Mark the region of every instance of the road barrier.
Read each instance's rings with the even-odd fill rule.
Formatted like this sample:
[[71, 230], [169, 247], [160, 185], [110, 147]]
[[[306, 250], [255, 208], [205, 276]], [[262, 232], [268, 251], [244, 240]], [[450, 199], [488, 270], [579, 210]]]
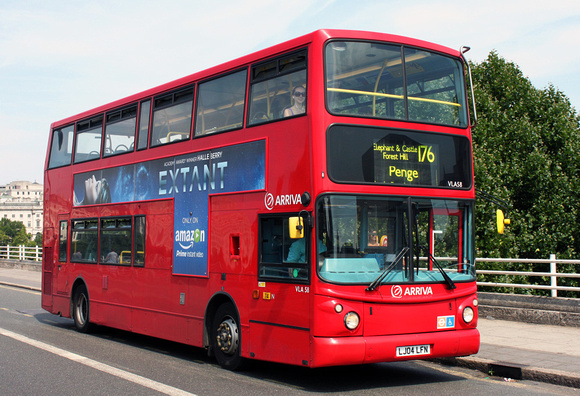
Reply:
[[[539, 284], [507, 282], [477, 281], [477, 286], [515, 288], [520, 288], [538, 290], [551, 290], [551, 297], [558, 297], [558, 291], [567, 291], [580, 292], [580, 287], [574, 286], [558, 286], [558, 278], [571, 278], [580, 279], [580, 275], [578, 271], [568, 272], [557, 272], [558, 264], [564, 264], [569, 266], [580, 265], [580, 260], [557, 259], [555, 254], [551, 254], [549, 259], [523, 259], [501, 258], [477, 258], [475, 263], [503, 263], [507, 264], [511, 263], [530, 264], [549, 264], [550, 272], [525, 271], [477, 269], [478, 275], [502, 275], [506, 276], [506, 280], [516, 277], [545, 277], [549, 278], [549, 284]], [[0, 259], [42, 261], [42, 248], [38, 246], [28, 247], [22, 245], [18, 246], [11, 246], [0, 246]], [[438, 258], [436, 259], [447, 260], [451, 258]]]
[[511, 277], [549, 277], [549, 284], [539, 284], [504, 282], [478, 281], [476, 285], [481, 286], [519, 288], [538, 290], [551, 290], [551, 297], [558, 297], [558, 291], [567, 291], [580, 292], [580, 287], [574, 286], [558, 286], [558, 278], [571, 278], [580, 279], [580, 274], [575, 270], [572, 272], [557, 272], [558, 264], [563, 264], [572, 268], [576, 265], [580, 265], [580, 260], [556, 259], [556, 254], [551, 254], [549, 259], [522, 259], [500, 258], [477, 258], [475, 263], [512, 263], [535, 264], [549, 264], [550, 269], [549, 272], [530, 271], [519, 271], [497, 270], [477, 269], [477, 274], [488, 275], [506, 275], [508, 280]]
[[13, 246], [8, 245], [6, 246], [0, 246], [0, 258], [4, 259], [19, 260], [23, 260], [42, 261], [42, 248], [39, 246], [28, 247], [23, 245]]

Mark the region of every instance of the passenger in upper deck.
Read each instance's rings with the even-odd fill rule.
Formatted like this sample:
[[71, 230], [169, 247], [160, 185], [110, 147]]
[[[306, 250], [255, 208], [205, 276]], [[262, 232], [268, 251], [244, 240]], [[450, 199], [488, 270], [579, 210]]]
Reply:
[[294, 102], [292, 106], [285, 109], [284, 112], [284, 117], [288, 117], [290, 116], [297, 115], [305, 113], [306, 97], [306, 91], [304, 87], [300, 86], [297, 86], [293, 89], [292, 94], [293, 100]]

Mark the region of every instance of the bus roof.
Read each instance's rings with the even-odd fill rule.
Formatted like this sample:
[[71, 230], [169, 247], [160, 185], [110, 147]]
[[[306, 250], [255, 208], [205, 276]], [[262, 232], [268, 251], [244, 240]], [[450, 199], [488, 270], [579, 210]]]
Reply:
[[52, 123], [51, 130], [71, 124], [76, 121], [139, 101], [159, 94], [231, 71], [249, 64], [261, 61], [278, 54], [294, 50], [307, 45], [315, 41], [323, 42], [329, 39], [351, 39], [384, 41], [429, 49], [456, 57], [460, 57], [460, 52], [444, 46], [425, 41], [398, 35], [365, 31], [329, 29], [321, 29], [310, 33], [257, 51], [241, 57], [180, 78], [106, 104], [83, 112]]

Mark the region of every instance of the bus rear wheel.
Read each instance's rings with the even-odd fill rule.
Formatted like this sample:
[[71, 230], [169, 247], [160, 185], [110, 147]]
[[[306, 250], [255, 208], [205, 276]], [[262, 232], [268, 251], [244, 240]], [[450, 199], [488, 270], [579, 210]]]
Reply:
[[82, 333], [88, 333], [90, 326], [89, 317], [90, 319], [90, 305], [87, 291], [86, 286], [82, 285], [77, 288], [74, 293], [73, 300], [73, 310], [72, 314], [76, 330]]
[[213, 348], [218, 364], [222, 367], [229, 370], [236, 370], [240, 368], [243, 360], [240, 353], [241, 338], [239, 322], [234, 306], [230, 303], [220, 305], [215, 314], [212, 327], [212, 338]]

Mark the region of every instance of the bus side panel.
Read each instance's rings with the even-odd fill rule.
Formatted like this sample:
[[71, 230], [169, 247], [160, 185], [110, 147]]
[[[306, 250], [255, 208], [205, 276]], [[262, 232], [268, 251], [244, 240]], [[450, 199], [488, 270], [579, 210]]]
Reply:
[[[43, 253], [42, 276], [42, 298], [41, 300], [42, 308], [52, 313], [53, 298], [52, 297], [52, 290], [54, 258], [53, 256], [54, 250], [52, 246], [45, 246]], [[48, 235], [52, 235], [52, 232], [45, 229], [45, 239]], [[52, 228], [48, 229], [52, 231]]]
[[[210, 283], [209, 288], [201, 288], [197, 290], [196, 295], [202, 295], [209, 292], [208, 298], [216, 294], [225, 294], [231, 298], [239, 314], [242, 334], [242, 341], [241, 350], [242, 356], [249, 356], [249, 326], [250, 312], [249, 305], [252, 298], [252, 290], [256, 288], [257, 260], [257, 244], [258, 222], [256, 211], [263, 205], [264, 195], [263, 191], [255, 193], [229, 194], [210, 196], [210, 242], [209, 261]], [[199, 299], [202, 303], [207, 304], [209, 299]], [[208, 317], [207, 321], [212, 321], [213, 317]]]
[[[144, 267], [133, 267], [133, 309], [131, 314], [132, 326], [132, 331], [174, 341], [201, 346], [202, 332], [202, 316], [201, 304], [197, 303], [198, 299], [204, 299], [202, 294], [196, 294], [191, 291], [191, 283], [200, 283], [203, 289], [207, 283], [207, 278], [195, 278], [173, 274], [172, 260], [173, 254], [173, 231], [174, 227], [173, 204], [172, 200], [147, 204], [146, 259]], [[196, 344], [193, 340], [199, 340]]]
[[101, 265], [92, 265], [93, 276], [87, 276], [90, 280], [87, 285], [91, 304], [90, 321], [125, 330], [131, 330], [131, 322], [130, 324], [132, 299], [131, 296], [131, 276], [132, 268], [115, 265]]
[[[44, 183], [43, 225], [44, 229], [43, 238], [43, 244], [45, 251], [52, 251], [52, 256], [43, 255], [43, 281], [42, 286], [43, 290], [42, 307], [48, 311], [55, 314], [61, 314], [66, 317], [69, 317], [69, 310], [70, 304], [69, 297], [63, 298], [67, 291], [59, 292], [59, 284], [63, 282], [59, 279], [63, 263], [59, 263], [59, 220], [68, 220], [68, 214], [70, 210], [69, 204], [72, 197], [72, 179], [70, 166], [45, 172]], [[52, 299], [52, 304], [48, 304], [50, 299]], [[66, 270], [64, 275], [66, 278]], [[52, 294], [52, 298], [48, 297]]]
[[310, 349], [310, 337], [308, 329], [297, 329], [289, 327], [281, 327], [274, 324], [257, 322], [250, 320], [250, 345], [249, 345], [251, 356], [256, 359], [281, 363], [299, 365], [309, 365]]
[[[132, 310], [132, 331], [174, 341], [201, 346], [202, 315], [199, 314], [199, 309], [191, 308], [195, 304], [199, 296], [194, 293], [190, 292], [190, 282], [199, 281], [206, 283], [206, 279], [197, 280], [182, 276], [174, 276], [171, 272], [171, 267], [164, 270], [160, 269], [136, 269], [134, 275], [134, 306]], [[196, 343], [192, 340], [200, 340]]]

